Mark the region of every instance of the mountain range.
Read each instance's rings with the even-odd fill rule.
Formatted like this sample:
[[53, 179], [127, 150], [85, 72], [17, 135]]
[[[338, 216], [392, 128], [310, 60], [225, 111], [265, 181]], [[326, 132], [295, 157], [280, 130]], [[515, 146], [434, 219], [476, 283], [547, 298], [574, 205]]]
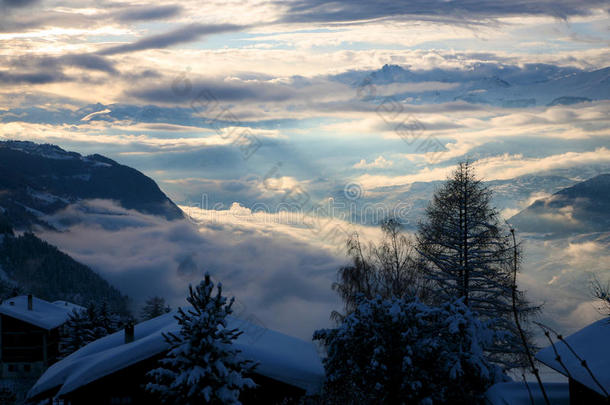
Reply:
[[438, 69], [424, 70], [411, 70], [395, 65], [385, 65], [379, 70], [368, 72], [349, 72], [336, 76], [337, 80], [355, 87], [371, 84], [377, 86], [400, 83], [442, 83], [451, 85], [425, 91], [407, 91], [392, 96], [412, 104], [439, 103], [458, 101], [499, 106], [510, 108], [519, 108], [535, 106], [543, 106], [566, 105], [597, 100], [606, 100], [610, 91], [610, 67], [589, 72], [574, 68], [537, 64], [528, 65], [522, 68], [494, 64], [476, 63], [468, 70]]

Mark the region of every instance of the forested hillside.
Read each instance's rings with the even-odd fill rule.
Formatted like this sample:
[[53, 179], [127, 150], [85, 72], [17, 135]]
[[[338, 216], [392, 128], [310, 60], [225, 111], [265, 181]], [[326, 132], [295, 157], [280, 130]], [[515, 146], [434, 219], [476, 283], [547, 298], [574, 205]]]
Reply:
[[91, 302], [99, 302], [106, 301], [113, 311], [123, 314], [128, 314], [128, 298], [88, 267], [76, 261], [66, 254], [30, 233], [26, 233], [20, 236], [14, 236], [9, 231], [1, 237], [0, 250], [0, 266], [3, 273], [2, 296], [10, 295], [13, 290], [23, 293], [30, 293], [40, 298], [51, 301], [64, 300], [82, 305], [86, 305]]

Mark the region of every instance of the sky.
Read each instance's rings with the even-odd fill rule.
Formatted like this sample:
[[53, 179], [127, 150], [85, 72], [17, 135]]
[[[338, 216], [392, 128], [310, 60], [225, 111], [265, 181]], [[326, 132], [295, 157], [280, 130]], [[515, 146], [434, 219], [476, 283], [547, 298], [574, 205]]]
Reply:
[[[608, 71], [593, 77], [579, 75], [609, 67], [608, 4], [602, 1], [391, 1], [371, 2], [273, 1], [172, 2], [25, 1], [3, 0], [0, 21], [0, 137], [53, 143], [83, 153], [101, 153], [146, 172], [177, 202], [198, 201], [205, 191], [212, 206], [218, 203], [227, 208], [235, 201], [249, 206], [270, 196], [258, 184], [276, 164], [281, 163], [276, 189], [304, 185], [321, 198], [352, 182], [369, 192], [419, 181], [442, 180], [458, 159], [480, 160], [479, 174], [489, 181], [560, 168], [610, 162], [608, 119]], [[560, 97], [579, 97], [588, 102], [565, 105]]]
[[[444, 180], [459, 160], [475, 161], [478, 175], [487, 181], [509, 181], [520, 176], [559, 174], [575, 181], [610, 169], [610, 24], [608, 2], [591, 0], [323, 1], [319, 0], [170, 2], [54, 0], [0, 0], [0, 138], [52, 143], [83, 154], [99, 153], [145, 172], [183, 209], [200, 208], [192, 213], [208, 240], [228, 238], [222, 227], [253, 233], [264, 240], [253, 251], [268, 243], [306, 253], [275, 261], [269, 273], [279, 277], [282, 266], [297, 266], [311, 256], [309, 249], [322, 243], [329, 252], [336, 252], [337, 238], [307, 234], [277, 216], [288, 207], [311, 210], [329, 201], [340, 201], [344, 209], [359, 201], [380, 204], [387, 214], [412, 210], [399, 199], [417, 183]], [[545, 185], [502, 201], [498, 208], [507, 216], [521, 210], [536, 196], [554, 191]], [[87, 263], [103, 266], [78, 249], [78, 239], [49, 235]], [[311, 291], [329, 281], [337, 263], [335, 253], [328, 253], [324, 278]], [[231, 212], [230, 219], [215, 227], [206, 218], [220, 211]], [[250, 222], [236, 220], [240, 212], [268, 214]], [[278, 285], [301, 282], [284, 274]], [[566, 255], [584, 249], [557, 246]], [[339, 217], [342, 229], [354, 225]], [[323, 301], [329, 303], [334, 299], [326, 291]], [[244, 247], [232, 238], [228, 243]]]

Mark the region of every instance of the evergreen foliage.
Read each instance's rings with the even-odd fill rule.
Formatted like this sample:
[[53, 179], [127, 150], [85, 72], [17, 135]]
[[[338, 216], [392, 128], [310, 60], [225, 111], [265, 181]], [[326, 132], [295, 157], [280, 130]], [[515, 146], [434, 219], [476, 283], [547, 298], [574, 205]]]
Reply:
[[[524, 349], [514, 322], [512, 304], [512, 272], [514, 259], [510, 233], [500, 222], [500, 215], [492, 206], [492, 193], [475, 175], [472, 165], [466, 162], [460, 164], [453, 174], [435, 194], [427, 209], [425, 218], [420, 222], [417, 237], [417, 250], [425, 262], [427, 275], [434, 284], [433, 292], [435, 302], [445, 302], [460, 298], [484, 320], [494, 320], [496, 329], [511, 331], [503, 340], [494, 342], [492, 346], [487, 348], [495, 360], [506, 368], [514, 368], [525, 364]], [[517, 292], [518, 312], [524, 321], [538, 309], [526, 303], [522, 292]]]
[[122, 328], [123, 322], [118, 314], [112, 313], [105, 302], [98, 304], [91, 303], [85, 310], [73, 310], [65, 324], [63, 325], [60, 340], [60, 358], [65, 357], [89, 343], [107, 335], [114, 333]]
[[0, 303], [7, 299], [24, 294], [25, 290], [17, 284], [7, 280], [0, 279]]
[[179, 335], [170, 333], [164, 336], [170, 348], [166, 356], [159, 362], [160, 366], [148, 373], [152, 380], [146, 387], [149, 392], [157, 394], [163, 403], [179, 405], [202, 404], [239, 404], [239, 395], [243, 389], [255, 387], [254, 381], [244, 376], [254, 371], [255, 364], [242, 358], [240, 352], [232, 346], [233, 341], [242, 333], [236, 329], [227, 329], [227, 318], [232, 312], [233, 298], [229, 300], [222, 296], [222, 287], [219, 283], [214, 294], [215, 285], [207, 273], [204, 279], [194, 290], [190, 285], [187, 300], [191, 307], [185, 309], [179, 308], [176, 317], [181, 328]]
[[476, 403], [488, 387], [502, 376], [500, 369], [487, 360], [483, 348], [496, 338], [496, 334], [483, 322], [460, 300], [445, 303], [438, 307], [427, 306], [416, 299], [384, 299], [379, 296], [371, 299], [360, 296], [359, 303], [351, 314], [347, 315], [337, 328], [317, 331], [314, 335], [314, 339], [323, 341], [329, 354], [324, 361], [326, 371], [325, 394], [325, 403], [334, 404], [431, 404], [436, 403], [469, 404]]
[[13, 229], [11, 223], [8, 218], [0, 212], [0, 235], [8, 235], [13, 236], [14, 234]]
[[0, 265], [7, 276], [25, 291], [48, 301], [65, 300], [84, 306], [92, 302], [96, 303], [107, 302], [111, 311], [125, 315], [129, 314], [128, 306], [129, 302], [127, 297], [123, 295], [100, 276], [88, 267], [76, 261], [66, 254], [31, 233], [25, 233], [19, 237], [5, 236], [0, 244]]
[[168, 306], [164, 298], [157, 296], [155, 296], [148, 299], [145, 304], [141, 311], [140, 316], [142, 320], [147, 320], [152, 319], [167, 313], [172, 309]]

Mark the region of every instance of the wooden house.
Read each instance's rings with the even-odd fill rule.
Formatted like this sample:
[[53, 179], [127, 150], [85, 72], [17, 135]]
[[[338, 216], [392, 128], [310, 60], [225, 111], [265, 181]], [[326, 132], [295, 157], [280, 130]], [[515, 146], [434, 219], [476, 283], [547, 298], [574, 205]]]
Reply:
[[[73, 405], [83, 404], [92, 405], [127, 404], [158, 404], [158, 399], [148, 394], [143, 388], [148, 380], [146, 373], [158, 366], [157, 361], [164, 356], [169, 347], [164, 338], [163, 333], [179, 333], [180, 329], [173, 312], [134, 326], [92, 342], [49, 368], [40, 378], [27, 395], [30, 400], [54, 400]], [[230, 318], [228, 328], [238, 328], [244, 332], [233, 344], [241, 351], [244, 357], [258, 363], [255, 373], [250, 376], [258, 385], [256, 389], [245, 391], [239, 399], [244, 404], [271, 404], [278, 403], [285, 398], [296, 398], [308, 393], [317, 393], [324, 381], [324, 370], [314, 344], [235, 318]]]
[[[606, 318], [592, 324], [563, 339], [553, 338], [553, 344], [539, 351], [535, 356], [537, 360], [566, 377], [568, 382], [544, 382], [545, 392], [551, 404], [560, 405], [610, 404], [610, 333], [610, 318]], [[525, 382], [510, 382], [495, 384], [486, 392], [485, 397], [486, 404], [493, 405], [546, 405], [546, 400], [536, 380]]]
[[543, 349], [536, 354], [536, 359], [568, 378], [570, 405], [583, 404], [610, 404], [610, 318], [606, 318], [593, 323], [569, 336], [564, 338], [564, 341], [558, 340], [553, 344]]
[[82, 308], [68, 302], [60, 301], [53, 303], [28, 295], [24, 295], [5, 300], [0, 306], [0, 379], [4, 380], [16, 378], [34, 378], [40, 376], [46, 368], [57, 360], [59, 346], [60, 328], [67, 320], [70, 312], [76, 308]]

